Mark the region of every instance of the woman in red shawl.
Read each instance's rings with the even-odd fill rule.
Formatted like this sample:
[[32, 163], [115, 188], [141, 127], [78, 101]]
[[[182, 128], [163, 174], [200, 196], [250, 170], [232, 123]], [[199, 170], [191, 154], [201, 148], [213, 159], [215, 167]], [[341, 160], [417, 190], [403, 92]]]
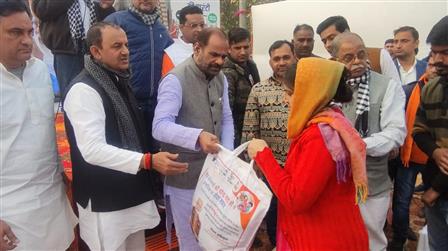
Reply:
[[271, 151], [263, 140], [253, 139], [248, 148], [249, 156], [254, 159], [268, 181], [279, 202], [278, 215], [277, 250], [317, 250], [321, 251], [334, 250], [368, 250], [368, 236], [357, 203], [365, 200], [367, 195], [367, 184], [365, 160], [365, 144], [339, 109], [331, 105], [332, 101], [338, 103], [349, 102], [353, 94], [345, 84], [345, 68], [341, 63], [318, 58], [306, 58], [300, 60], [296, 71], [297, 78], [293, 75], [291, 82], [295, 79], [294, 90], [291, 101], [288, 125], [288, 138], [292, 140], [284, 170], [278, 165]]

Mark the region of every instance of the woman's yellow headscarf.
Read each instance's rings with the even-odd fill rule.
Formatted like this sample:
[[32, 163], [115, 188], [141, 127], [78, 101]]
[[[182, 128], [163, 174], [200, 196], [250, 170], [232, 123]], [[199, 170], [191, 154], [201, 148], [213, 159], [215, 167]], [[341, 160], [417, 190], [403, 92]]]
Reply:
[[299, 61], [296, 71], [295, 85], [292, 97], [288, 122], [287, 134], [289, 139], [293, 139], [299, 136], [310, 120], [325, 107], [326, 107], [335, 95], [339, 83], [345, 66], [338, 62], [320, 58], [311, 57], [309, 58], [304, 58]]
[[338, 153], [339, 149], [328, 148], [329, 151], [336, 163], [336, 168], [338, 176], [338, 180], [345, 180], [344, 174], [349, 166], [344, 163], [349, 163], [356, 192], [355, 203], [365, 202], [368, 194], [368, 190], [366, 170], [366, 145], [349, 121], [341, 114], [330, 109], [325, 109], [334, 97], [344, 70], [344, 65], [338, 62], [317, 58], [305, 58], [300, 60], [296, 71], [295, 86], [294, 92], [292, 98], [288, 124], [288, 138], [294, 139], [299, 136], [306, 126], [320, 123], [327, 124], [336, 131], [344, 143], [349, 155], [348, 159], [341, 159]]

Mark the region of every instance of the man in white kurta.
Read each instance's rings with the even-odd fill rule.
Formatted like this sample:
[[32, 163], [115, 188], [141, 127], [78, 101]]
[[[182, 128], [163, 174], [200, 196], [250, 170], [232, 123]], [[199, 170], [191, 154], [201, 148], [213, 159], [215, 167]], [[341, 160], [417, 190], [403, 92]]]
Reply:
[[18, 240], [4, 241], [5, 236], [1, 236], [1, 251], [5, 248], [17, 250], [64, 250], [69, 247], [74, 237], [73, 229], [77, 221], [67, 199], [62, 178], [62, 170], [58, 164], [54, 119], [54, 96], [49, 73], [46, 64], [35, 58], [31, 58], [32, 40], [31, 34], [32, 26], [29, 15], [23, 8], [23, 2], [9, 3], [0, 3], [0, 144], [0, 214], [2, 233], [5, 228], [10, 230]]
[[116, 25], [105, 23], [97, 23], [91, 27], [87, 35], [90, 56], [85, 58], [85, 69], [74, 79], [68, 89], [64, 103], [67, 133], [71, 149], [73, 168], [73, 185], [74, 197], [78, 207], [81, 237], [87, 244], [91, 250], [145, 250], [144, 230], [156, 227], [161, 222], [155, 203], [154, 187], [150, 181], [152, 169], [165, 175], [176, 174], [186, 172], [186, 164], [175, 163], [176, 155], [164, 152], [152, 154], [148, 153], [141, 115], [138, 109], [136, 100], [131, 91], [129, 84], [129, 54], [127, 37], [123, 30]]

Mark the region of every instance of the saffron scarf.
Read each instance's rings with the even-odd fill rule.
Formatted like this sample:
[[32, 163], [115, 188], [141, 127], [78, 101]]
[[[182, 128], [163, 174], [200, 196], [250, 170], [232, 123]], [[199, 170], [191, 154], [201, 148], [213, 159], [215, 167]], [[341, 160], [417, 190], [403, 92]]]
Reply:
[[335, 94], [345, 66], [339, 62], [318, 58], [309, 58], [302, 58], [299, 62], [297, 67], [294, 91], [291, 99], [291, 103], [288, 121], [287, 135], [289, 139], [297, 138], [305, 128], [309, 120], [310, 120], [331, 102]]
[[[348, 176], [350, 167], [356, 190], [355, 203], [364, 202], [368, 194], [366, 168], [365, 160], [366, 156], [366, 147], [358, 133], [343, 116], [343, 115], [335, 110], [328, 107], [334, 96], [343, 73], [344, 65], [337, 62], [319, 58], [304, 58], [299, 61], [297, 69], [296, 75], [294, 92], [292, 96], [288, 124], [288, 139], [294, 139], [299, 137], [305, 128], [310, 125], [317, 123], [326, 143], [328, 149], [336, 163], [338, 181], [343, 182]], [[327, 130], [324, 125], [329, 125], [333, 130]], [[332, 133], [334, 129], [338, 135]], [[337, 143], [339, 136], [341, 143]], [[348, 152], [349, 156], [345, 153]]]
[[405, 167], [409, 167], [409, 162], [412, 161], [421, 164], [425, 164], [428, 158], [426, 154], [422, 152], [414, 142], [412, 135], [412, 129], [414, 125], [417, 111], [420, 104], [420, 99], [421, 89], [419, 83], [426, 84], [428, 80], [425, 73], [417, 83], [413, 89], [410, 96], [407, 107], [406, 112], [406, 120], [407, 134], [403, 145], [400, 150], [400, 155], [402, 162]]

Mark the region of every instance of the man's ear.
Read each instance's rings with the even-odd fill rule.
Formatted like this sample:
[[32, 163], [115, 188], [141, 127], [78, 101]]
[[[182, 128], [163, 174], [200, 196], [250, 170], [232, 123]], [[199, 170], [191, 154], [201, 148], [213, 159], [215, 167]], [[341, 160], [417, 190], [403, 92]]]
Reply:
[[99, 60], [101, 59], [101, 53], [98, 47], [94, 45], [93, 44], [90, 48], [90, 53], [94, 59]]
[[200, 51], [201, 47], [199, 43], [200, 42], [195, 42], [193, 45], [194, 54], [198, 54]]

